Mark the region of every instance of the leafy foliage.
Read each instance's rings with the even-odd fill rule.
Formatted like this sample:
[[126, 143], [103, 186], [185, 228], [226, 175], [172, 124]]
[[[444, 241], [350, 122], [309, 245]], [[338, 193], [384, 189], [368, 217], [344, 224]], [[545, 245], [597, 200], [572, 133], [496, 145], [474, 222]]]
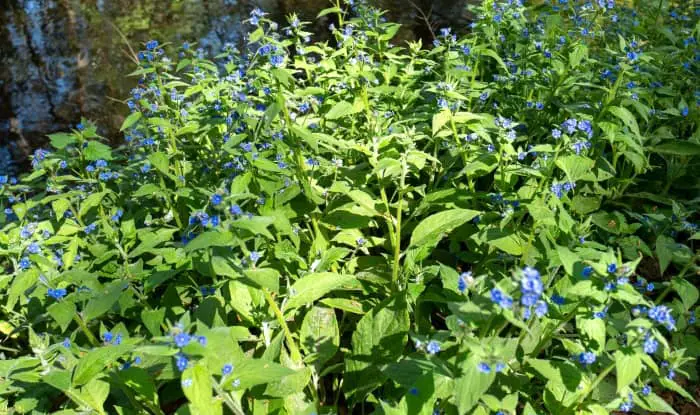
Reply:
[[342, 408], [380, 413], [557, 413], [598, 414], [640, 407], [648, 411], [675, 412], [658, 394], [667, 389], [693, 402], [680, 379], [697, 380], [697, 298], [698, 182], [695, 177], [700, 139], [696, 91], [698, 26], [692, 9], [621, 8], [610, 1], [531, 5], [485, 1], [470, 34], [460, 39], [444, 28], [430, 50], [415, 42], [404, 48], [389, 44], [399, 26], [382, 21], [381, 13], [363, 4], [337, 5], [321, 14], [335, 16], [334, 44], [310, 43], [303, 24], [293, 14], [281, 30], [259, 10], [252, 12], [247, 50], [225, 49], [216, 63], [183, 46], [175, 63], [155, 40], [146, 44], [135, 73], [141, 81], [128, 103], [132, 113], [124, 120], [125, 144], [115, 150], [101, 143], [95, 126], [86, 121], [73, 132], [51, 136], [52, 149], [35, 152], [33, 173], [18, 179], [2, 177], [3, 229], [0, 238], [3, 352], [1, 392], [17, 412], [37, 411], [147, 413], [334, 413]]

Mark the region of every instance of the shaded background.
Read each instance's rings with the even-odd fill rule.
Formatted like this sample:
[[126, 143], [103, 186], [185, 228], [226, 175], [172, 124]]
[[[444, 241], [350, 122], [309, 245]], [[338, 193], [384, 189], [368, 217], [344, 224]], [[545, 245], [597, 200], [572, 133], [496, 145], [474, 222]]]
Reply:
[[[74, 127], [84, 117], [97, 122], [100, 133], [114, 142], [120, 139], [118, 129], [128, 110], [123, 101], [136, 82], [136, 78], [126, 77], [136, 66], [129, 56], [129, 48], [142, 49], [143, 43], [151, 39], [179, 43], [186, 41], [216, 54], [226, 42], [239, 43], [245, 30], [243, 22], [254, 7], [260, 7], [282, 24], [289, 13], [297, 12], [301, 20], [314, 21], [319, 11], [331, 5], [328, 0], [0, 0], [0, 132], [0, 174], [14, 174], [26, 167], [27, 155], [47, 141], [45, 134]], [[450, 26], [459, 33], [466, 29], [468, 18], [466, 3], [470, 0], [373, 0], [374, 5], [388, 11], [387, 19], [403, 24], [399, 39], [404, 40], [421, 38], [428, 46], [432, 41], [431, 29]], [[312, 28], [319, 40], [328, 34], [328, 25], [334, 17], [329, 15], [315, 22]]]

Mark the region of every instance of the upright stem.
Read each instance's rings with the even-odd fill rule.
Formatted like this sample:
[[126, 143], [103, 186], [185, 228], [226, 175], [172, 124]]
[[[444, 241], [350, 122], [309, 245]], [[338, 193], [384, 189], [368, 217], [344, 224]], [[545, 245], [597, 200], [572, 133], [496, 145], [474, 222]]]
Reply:
[[302, 365], [302, 356], [295, 342], [291, 332], [281, 311], [267, 288], [263, 290], [266, 300], [273, 311], [279, 324], [283, 330], [290, 353], [291, 357], [295, 364]]

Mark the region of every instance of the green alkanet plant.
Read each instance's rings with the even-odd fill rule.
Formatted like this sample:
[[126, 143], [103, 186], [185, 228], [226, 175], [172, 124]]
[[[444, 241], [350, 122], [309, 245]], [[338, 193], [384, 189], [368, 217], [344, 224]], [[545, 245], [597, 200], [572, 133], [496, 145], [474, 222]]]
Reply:
[[84, 120], [73, 132], [50, 135], [51, 149], [35, 151], [32, 173], [18, 179], [0, 175], [1, 342], [0, 395], [14, 412], [253, 414], [381, 413], [392, 414], [600, 414], [641, 410], [676, 413], [659, 394], [667, 390], [694, 404], [685, 381], [697, 382], [698, 332], [694, 308], [697, 302], [699, 185], [696, 176], [700, 152], [698, 77], [698, 11], [685, 1], [676, 9], [656, 0], [632, 10], [610, 1], [561, 1], [525, 6], [519, 1], [487, 1], [473, 10], [477, 18], [464, 37], [442, 28], [430, 49], [414, 41], [402, 47], [390, 44], [400, 26], [385, 21], [382, 13], [360, 2], [339, 3], [319, 14], [333, 19], [329, 42], [311, 42], [305, 24], [292, 14], [282, 28], [257, 9], [251, 13], [246, 47], [227, 46], [212, 62], [199, 50], [150, 41], [139, 54], [138, 83], [127, 103], [131, 111], [123, 123], [124, 143], [116, 149], [103, 144], [94, 124]]

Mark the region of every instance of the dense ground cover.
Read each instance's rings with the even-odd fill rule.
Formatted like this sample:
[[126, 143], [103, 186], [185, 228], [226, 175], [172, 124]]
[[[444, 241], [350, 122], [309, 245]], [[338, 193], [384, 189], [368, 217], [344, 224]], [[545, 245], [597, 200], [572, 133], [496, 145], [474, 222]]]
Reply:
[[334, 44], [310, 42], [303, 23], [290, 15], [288, 27], [278, 27], [258, 9], [251, 14], [248, 47], [226, 49], [212, 62], [188, 45], [146, 43], [124, 125], [125, 144], [115, 150], [101, 143], [95, 126], [86, 120], [70, 133], [51, 135], [52, 149], [35, 151], [32, 173], [18, 179], [1, 175], [0, 292], [2, 298], [0, 395], [15, 412], [110, 413], [271, 413], [502, 414], [666, 412], [695, 403], [699, 346], [695, 309], [698, 298], [699, 93], [698, 10], [687, 3], [643, 2], [633, 9], [607, 1], [568, 1], [524, 7], [517, 1], [483, 2], [468, 36], [460, 38], [441, 28], [432, 47], [391, 45], [397, 25], [383, 21], [380, 12], [362, 4], [338, 5], [321, 13], [335, 15]]

